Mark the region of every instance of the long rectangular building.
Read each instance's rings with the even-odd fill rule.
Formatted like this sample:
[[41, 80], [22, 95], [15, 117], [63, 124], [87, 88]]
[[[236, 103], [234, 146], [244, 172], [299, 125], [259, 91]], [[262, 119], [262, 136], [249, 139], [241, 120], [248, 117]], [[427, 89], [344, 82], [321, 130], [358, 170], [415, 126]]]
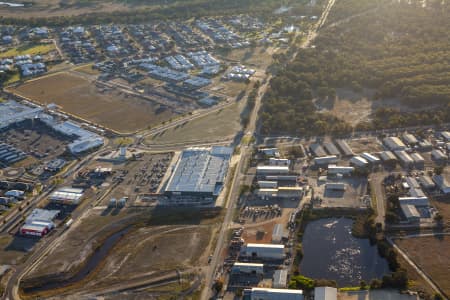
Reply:
[[285, 254], [284, 251], [284, 245], [272, 244], [261, 244], [249, 243], [245, 245], [241, 251], [242, 256], [257, 258], [266, 259], [277, 259], [275, 260], [283, 259]]
[[304, 298], [302, 290], [284, 289], [260, 288], [253, 288], [249, 290], [244, 290], [244, 297], [249, 294], [251, 300], [303, 300]]
[[190, 148], [182, 152], [173, 172], [168, 181], [165, 193], [169, 200], [163, 204], [186, 205], [208, 205], [213, 204], [215, 200], [222, 190], [227, 172], [229, 167], [229, 161], [234, 150], [230, 147], [215, 146], [211, 148]]

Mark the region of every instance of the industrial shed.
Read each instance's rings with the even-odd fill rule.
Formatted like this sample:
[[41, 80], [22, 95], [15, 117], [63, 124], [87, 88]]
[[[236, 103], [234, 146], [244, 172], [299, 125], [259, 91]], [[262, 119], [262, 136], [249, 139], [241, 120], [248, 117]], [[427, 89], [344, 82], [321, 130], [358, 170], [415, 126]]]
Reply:
[[311, 152], [317, 157], [323, 157], [327, 155], [325, 150], [324, 149], [320, 144], [316, 143], [312, 144], [311, 143], [310, 148]]
[[442, 193], [447, 194], [449, 194], [450, 192], [450, 184], [445, 176], [441, 175], [434, 175], [433, 178], [433, 180], [442, 192]]
[[248, 290], [244, 290], [244, 297], [249, 294], [251, 300], [303, 300], [304, 298], [302, 290], [284, 289], [259, 288], [258, 288], [252, 288]]
[[429, 206], [429, 201], [427, 197], [399, 197], [399, 201], [400, 205], [406, 205], [423, 206]]
[[340, 155], [340, 152], [334, 144], [330, 142], [327, 142], [323, 144], [323, 145], [328, 153], [331, 155], [338, 156]]
[[282, 269], [280, 270], [276, 270], [274, 273], [273, 277], [272, 288], [286, 288], [287, 284], [288, 270], [286, 269]]
[[413, 165], [414, 164], [414, 160], [411, 157], [406, 151], [402, 150], [398, 151], [395, 151], [395, 153], [397, 156], [399, 160], [401, 165], [405, 167], [408, 167]]
[[231, 273], [234, 274], [238, 274], [242, 273], [249, 274], [263, 275], [264, 273], [264, 265], [260, 263], [249, 263], [235, 262], [231, 269]]
[[345, 156], [353, 156], [354, 154], [351, 148], [345, 140], [336, 140], [336, 143], [344, 155]]
[[350, 167], [333, 165], [329, 165], [328, 168], [328, 175], [335, 175], [337, 174], [348, 175], [354, 172], [354, 167]]
[[402, 204], [404, 205], [400, 205], [402, 212], [405, 218], [410, 222], [417, 222], [420, 220], [421, 216], [419, 212], [415, 206], [410, 204]]
[[361, 154], [361, 157], [365, 159], [370, 163], [372, 164], [376, 164], [380, 163], [380, 159], [377, 157], [369, 153], [365, 152]]
[[314, 300], [337, 300], [337, 289], [333, 287], [316, 287], [314, 290]]
[[380, 158], [385, 162], [392, 162], [397, 161], [397, 159], [393, 152], [389, 151], [384, 151], [380, 153]]
[[425, 160], [419, 153], [413, 153], [410, 155], [414, 162], [414, 165], [419, 168], [422, 168], [424, 166]]
[[190, 148], [182, 152], [180, 156], [173, 172], [168, 181], [165, 193], [169, 199], [167, 204], [184, 205], [209, 205], [213, 203], [222, 190], [224, 183], [233, 149], [229, 147], [223, 147], [217, 146], [210, 148]]
[[62, 187], [64, 188], [60, 188], [52, 193], [49, 198], [52, 202], [60, 203], [65, 204], [71, 204], [75, 205], [79, 204], [80, 201], [83, 195], [83, 190], [78, 188]]
[[272, 166], [260, 165], [262, 166], [257, 166], [257, 171], [256, 169], [257, 175], [283, 175], [289, 174], [289, 167], [287, 166]]
[[360, 156], [355, 156], [350, 159], [350, 164], [356, 167], [360, 168], [364, 168], [368, 166], [369, 164], [369, 162], [365, 159]]
[[431, 151], [431, 155], [434, 160], [437, 161], [446, 161], [448, 159], [447, 155], [442, 152], [441, 150], [435, 149]]
[[386, 147], [392, 151], [406, 150], [406, 145], [397, 137], [386, 137], [383, 141], [383, 142], [386, 146]]
[[333, 164], [338, 162], [338, 157], [334, 155], [330, 156], [328, 156], [318, 157], [314, 158], [314, 164], [317, 165], [324, 165]]
[[283, 238], [287, 237], [286, 236], [286, 234], [284, 228], [282, 224], [275, 224], [272, 233], [272, 243], [277, 244], [281, 243]]
[[340, 191], [345, 191], [346, 189], [346, 184], [344, 183], [326, 183], [325, 188], [325, 189], [329, 190]]
[[418, 141], [414, 135], [413, 134], [405, 133], [402, 137], [406, 144], [410, 145], [411, 146], [415, 145], [419, 142]]
[[261, 244], [249, 243], [243, 247], [241, 254], [244, 256], [265, 259], [274, 259], [279, 260], [283, 259], [285, 255], [284, 250], [284, 245], [270, 244]]

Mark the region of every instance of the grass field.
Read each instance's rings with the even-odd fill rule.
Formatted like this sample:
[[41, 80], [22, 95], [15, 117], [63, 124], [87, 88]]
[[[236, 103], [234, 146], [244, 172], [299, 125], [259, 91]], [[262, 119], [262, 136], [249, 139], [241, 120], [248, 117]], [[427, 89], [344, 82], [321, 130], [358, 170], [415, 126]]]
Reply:
[[101, 73], [98, 70], [94, 69], [93, 68], [93, 64], [89, 64], [73, 69], [76, 71], [84, 73], [90, 75], [98, 75]]
[[133, 132], [161, 122], [173, 116], [173, 114], [170, 110], [166, 110], [160, 113], [155, 113], [159, 106], [155, 103], [135, 97], [129, 96], [113, 90], [102, 92], [92, 83], [81, 77], [66, 73], [59, 73], [54, 75], [46, 76], [25, 83], [14, 89], [13, 91], [18, 94], [44, 104], [56, 103], [62, 107], [63, 111], [112, 129], [123, 133]]
[[245, 101], [241, 101], [218, 111], [167, 130], [164, 132], [146, 140], [148, 144], [165, 144], [189, 142], [199, 141], [200, 142], [216, 141], [226, 138], [233, 138], [236, 133], [241, 129], [241, 120], [240, 115], [245, 106]]
[[430, 276], [437, 285], [446, 293], [447, 297], [450, 296], [450, 282], [449, 278], [450, 270], [450, 236], [445, 236], [441, 237], [426, 237], [403, 239], [396, 240], [396, 242], [401, 249], [405, 251], [408, 255], [418, 266], [422, 268], [425, 273]]
[[29, 54], [30, 55], [35, 55], [39, 54], [42, 55], [54, 50], [55, 50], [55, 48], [54, 44], [41, 44], [37, 45], [31, 46], [16, 47], [0, 53], [0, 58], [15, 57], [13, 56]]

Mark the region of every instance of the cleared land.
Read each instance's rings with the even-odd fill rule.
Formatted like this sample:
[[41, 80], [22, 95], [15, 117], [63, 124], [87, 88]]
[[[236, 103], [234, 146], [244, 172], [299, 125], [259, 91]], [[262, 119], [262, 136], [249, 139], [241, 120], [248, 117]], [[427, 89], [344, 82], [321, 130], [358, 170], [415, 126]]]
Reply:
[[448, 254], [450, 251], [450, 236], [441, 236], [439, 237], [426, 237], [402, 239], [395, 240], [396, 242], [401, 249], [405, 251], [408, 255], [424, 272], [430, 276], [433, 280], [449, 297], [450, 293], [450, 282], [449, 278], [450, 270], [450, 257]]
[[216, 112], [209, 114], [204, 117], [198, 118], [162, 132], [162, 133], [147, 139], [147, 143], [152, 144], [165, 144], [189, 142], [212, 142], [225, 139], [227, 138], [232, 139], [237, 132], [241, 129], [241, 114], [245, 106], [245, 101], [241, 101], [241, 102], [233, 104]]
[[13, 92], [43, 104], [47, 104], [54, 103], [61, 106], [63, 111], [93, 122], [108, 128], [121, 132], [133, 132], [158, 123], [171, 117], [173, 113], [167, 109], [162, 112], [157, 113], [159, 105], [136, 97], [127, 96], [117, 91], [112, 90], [102, 92], [92, 83], [81, 77], [66, 73], [58, 73], [58, 74], [47, 76], [34, 80], [28, 82], [12, 90]]
[[41, 55], [45, 54], [53, 50], [55, 50], [55, 48], [54, 44], [39, 44], [41, 45], [27, 46], [29, 45], [20, 47], [12, 48], [4, 52], [0, 52], [0, 58], [4, 58], [11, 57], [19, 55], [26, 55], [24, 54], [35, 55], [39, 54]]

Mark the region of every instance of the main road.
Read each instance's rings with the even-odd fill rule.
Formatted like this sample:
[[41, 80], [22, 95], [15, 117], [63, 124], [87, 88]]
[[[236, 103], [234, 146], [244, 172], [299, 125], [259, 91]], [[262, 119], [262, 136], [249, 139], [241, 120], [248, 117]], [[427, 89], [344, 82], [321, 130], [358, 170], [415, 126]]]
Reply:
[[[208, 269], [206, 275], [204, 288], [201, 295], [201, 300], [206, 300], [211, 298], [213, 292], [212, 288], [214, 283], [215, 276], [219, 268], [219, 265], [222, 263], [221, 254], [225, 246], [226, 238], [226, 234], [232, 223], [232, 219], [233, 213], [236, 207], [236, 203], [239, 195], [239, 188], [242, 176], [242, 165], [247, 155], [251, 154], [252, 143], [246, 144], [247, 139], [242, 139], [240, 144], [241, 148], [240, 154], [236, 167], [234, 176], [230, 188], [228, 199], [226, 199], [226, 212], [224, 220], [219, 233], [215, 249]], [[245, 132], [247, 137], [252, 137], [257, 136], [258, 132], [257, 131], [258, 115], [261, 105], [261, 101], [270, 84], [271, 76], [270, 74], [259, 89], [254, 108], [250, 117], [250, 120]], [[323, 26], [336, 0], [329, 0], [321, 16], [316, 24], [312, 27], [300, 48], [305, 48], [309, 47], [311, 43], [317, 35], [317, 31]], [[292, 60], [294, 60], [298, 52], [297, 52], [292, 56]]]

